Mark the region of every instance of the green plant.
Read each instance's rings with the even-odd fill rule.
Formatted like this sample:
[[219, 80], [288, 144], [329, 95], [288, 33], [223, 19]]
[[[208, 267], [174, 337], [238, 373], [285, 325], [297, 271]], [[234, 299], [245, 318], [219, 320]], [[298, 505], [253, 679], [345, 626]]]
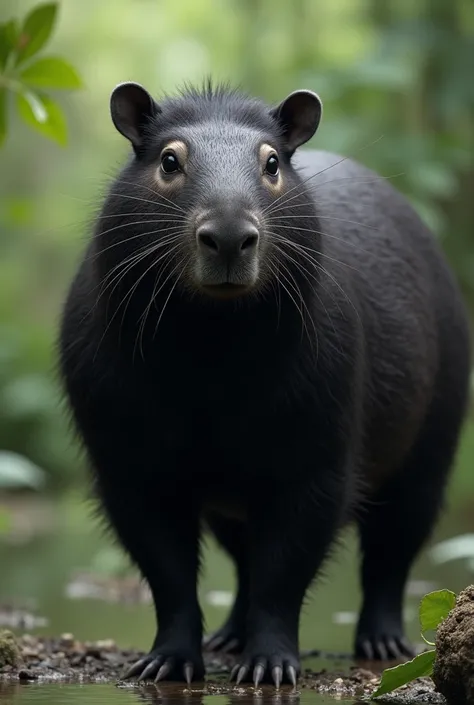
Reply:
[[456, 536], [441, 542], [436, 545], [431, 549], [430, 556], [434, 563], [439, 564], [445, 564], [451, 561], [462, 559], [466, 560], [466, 569], [474, 573], [474, 533], [467, 533], [465, 534]]
[[[322, 4], [309, 0], [248, 0], [238, 3], [220, 3], [216, 0], [183, 0], [179, 4], [112, 0], [97, 3], [50, 0], [0, 0], [0, 25], [16, 15], [23, 21], [27, 6], [56, 2], [59, 10], [52, 39], [22, 64], [53, 52], [68, 59], [87, 80], [87, 91], [55, 93], [66, 111], [69, 101], [80, 98], [79, 110], [67, 120], [70, 134], [67, 151], [28, 129], [15, 129], [20, 121], [13, 94], [7, 91], [10, 108], [6, 148], [0, 151], [0, 447], [23, 454], [46, 471], [49, 492], [80, 482], [85, 464], [68, 429], [65, 408], [58, 405], [59, 391], [51, 372], [59, 306], [75, 266], [109, 173], [127, 148], [110, 127], [107, 105], [109, 91], [118, 80], [130, 77], [153, 87], [157, 94], [174, 92], [183, 81], [200, 81], [209, 71], [273, 102], [297, 86], [318, 91], [325, 104], [325, 117], [313, 145], [346, 156], [355, 156], [407, 194], [438, 235], [474, 312], [473, 166], [474, 86], [472, 67], [474, 8], [473, 0], [428, 0], [424, 3], [339, 0]], [[471, 413], [463, 436], [453, 488], [453, 507], [469, 501], [474, 453], [474, 419]], [[0, 55], [5, 51], [1, 26]]]
[[21, 489], [25, 488], [32, 489], [39, 489], [43, 486], [45, 477], [43, 471], [33, 463], [23, 456], [13, 452], [1, 450], [0, 453], [0, 490], [5, 489]]
[[[372, 695], [372, 699], [390, 692], [422, 676], [431, 676], [436, 655], [436, 647], [418, 655], [410, 661], [384, 670], [379, 687]], [[448, 590], [440, 590], [429, 593], [423, 597], [420, 606], [420, 614], [421, 636], [428, 645], [435, 647], [435, 642], [427, 640], [425, 633], [436, 629], [447, 616], [455, 604], [456, 598], [455, 594]]]
[[61, 107], [45, 89], [73, 90], [82, 87], [81, 80], [74, 67], [62, 58], [54, 56], [36, 57], [51, 37], [57, 15], [58, 3], [48, 3], [36, 7], [25, 17], [21, 25], [14, 18], [0, 25], [0, 146], [7, 137], [9, 102], [14, 99], [19, 116], [30, 127], [63, 146], [67, 143], [67, 127], [65, 117]]
[[[0, 450], [0, 491], [31, 489], [38, 490], [43, 487], [45, 480], [45, 474], [40, 468], [23, 456], [13, 452]], [[3, 507], [0, 503], [0, 539], [9, 533], [11, 525], [11, 514], [8, 507]]]
[[[54, 389], [48, 375], [38, 373], [34, 368], [39, 356], [41, 340], [29, 335], [29, 329], [14, 323], [7, 333], [5, 326], [5, 314], [2, 309], [2, 341], [0, 348], [0, 448], [7, 446], [9, 451], [0, 450], [0, 490], [23, 489], [41, 489], [45, 483], [46, 474], [40, 467], [47, 467], [49, 472], [55, 463], [54, 456], [57, 442], [52, 440], [56, 433], [55, 429], [61, 418]], [[17, 114], [27, 125], [46, 137], [63, 146], [67, 143], [67, 126], [62, 108], [51, 95], [50, 91], [67, 89], [72, 90], [80, 88], [82, 83], [77, 71], [65, 59], [55, 56], [38, 56], [50, 39], [57, 19], [58, 4], [52, 2], [36, 6], [20, 21], [13, 18], [0, 24], [0, 147], [5, 140], [8, 130], [10, 108], [16, 105]], [[3, 509], [0, 513], [0, 535], [6, 533], [9, 525], [9, 513]], [[9, 204], [5, 198], [0, 205], [0, 212]], [[61, 468], [64, 455], [55, 464]], [[3, 303], [7, 300], [2, 289]], [[42, 339], [47, 334], [41, 329]], [[49, 340], [47, 354], [49, 358]]]
[[20, 653], [14, 635], [9, 631], [3, 629], [0, 633], [0, 668], [6, 665], [17, 666], [21, 659]]

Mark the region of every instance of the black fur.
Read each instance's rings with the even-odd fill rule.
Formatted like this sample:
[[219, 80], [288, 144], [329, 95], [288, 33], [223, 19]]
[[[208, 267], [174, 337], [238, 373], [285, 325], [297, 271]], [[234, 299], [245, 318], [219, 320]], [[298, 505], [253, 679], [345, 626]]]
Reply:
[[[433, 237], [403, 197], [385, 180], [352, 161], [323, 152], [293, 150], [311, 136], [318, 123], [317, 103], [298, 97], [286, 111], [274, 110], [237, 92], [208, 86], [156, 104], [143, 93], [122, 91], [112, 110], [117, 126], [132, 141], [134, 153], [107, 195], [89, 246], [68, 295], [61, 327], [61, 368], [74, 417], [94, 470], [96, 488], [109, 521], [152, 589], [159, 629], [150, 654], [132, 672], [144, 678], [200, 679], [203, 675], [201, 613], [196, 594], [201, 526], [203, 519], [236, 562], [240, 584], [236, 604], [226, 625], [208, 640], [208, 647], [241, 651], [234, 677], [291, 681], [298, 670], [298, 622], [303, 598], [341, 528], [357, 512], [361, 539], [364, 600], [354, 646], [358, 656], [382, 658], [409, 654], [401, 618], [403, 590], [411, 564], [435, 523], [458, 438], [468, 396], [469, 340], [465, 311], [456, 284]], [[224, 202], [233, 219], [246, 208], [259, 216], [258, 281], [240, 296], [219, 299], [202, 290], [193, 273], [197, 255], [193, 226], [196, 209]], [[188, 173], [171, 197], [152, 180], [164, 143], [181, 139], [189, 148]], [[284, 187], [279, 196], [264, 184], [256, 152], [263, 141], [277, 150]]]

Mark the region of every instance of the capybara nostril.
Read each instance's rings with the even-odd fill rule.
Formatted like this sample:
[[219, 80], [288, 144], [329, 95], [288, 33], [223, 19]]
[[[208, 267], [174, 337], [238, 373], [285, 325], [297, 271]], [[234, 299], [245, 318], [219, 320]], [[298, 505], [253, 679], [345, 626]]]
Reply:
[[199, 247], [206, 250], [210, 250], [214, 252], [219, 252], [219, 245], [213, 233], [206, 229], [206, 226], [202, 226], [197, 230], [196, 236]]
[[256, 234], [248, 234], [243, 241], [240, 247], [241, 251], [253, 249], [257, 248], [259, 236], [257, 231]]

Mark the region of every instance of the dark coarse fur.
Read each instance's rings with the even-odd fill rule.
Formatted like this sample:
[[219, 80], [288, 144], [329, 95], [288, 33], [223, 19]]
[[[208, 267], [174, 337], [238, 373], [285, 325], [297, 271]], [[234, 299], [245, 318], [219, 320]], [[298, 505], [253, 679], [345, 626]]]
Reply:
[[[201, 614], [196, 593], [201, 528], [204, 521], [235, 561], [239, 582], [238, 597], [226, 624], [207, 640], [207, 648], [237, 651], [236, 680], [293, 680], [298, 672], [298, 624], [303, 597], [344, 524], [355, 515], [361, 535], [363, 603], [354, 645], [357, 655], [381, 659], [409, 654], [401, 614], [403, 592], [410, 566], [436, 521], [466, 407], [469, 369], [469, 337], [465, 311], [456, 284], [434, 239], [407, 202], [388, 182], [351, 160], [320, 151], [293, 152], [315, 132], [321, 113], [316, 94], [296, 92], [274, 109], [226, 88], [191, 90], [157, 104], [137, 84], [120, 85], [111, 97], [113, 123], [133, 144], [132, 156], [109, 190], [85, 256], [68, 294], [61, 330], [61, 368], [74, 417], [94, 470], [95, 486], [108, 519], [152, 589], [159, 630], [149, 655], [129, 673], [143, 678], [200, 679], [203, 675]], [[163, 176], [161, 149], [177, 139], [186, 155], [185, 171]], [[269, 175], [270, 162], [259, 165], [260, 145], [267, 143], [279, 158], [280, 175]], [[197, 224], [201, 213], [210, 213], [202, 233]], [[224, 261], [224, 248], [241, 243]]]

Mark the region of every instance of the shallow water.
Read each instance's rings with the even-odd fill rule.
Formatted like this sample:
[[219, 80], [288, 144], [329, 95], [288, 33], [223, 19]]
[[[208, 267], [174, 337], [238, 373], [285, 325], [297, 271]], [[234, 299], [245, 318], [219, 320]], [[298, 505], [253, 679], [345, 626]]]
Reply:
[[254, 694], [250, 688], [247, 693], [242, 689], [237, 690], [236, 695], [205, 695], [196, 688], [190, 691], [170, 685], [158, 688], [151, 686], [139, 688], [121, 688], [110, 685], [52, 685], [48, 684], [18, 685], [5, 685], [0, 684], [0, 705], [143, 705], [147, 704], [174, 705], [228, 705], [333, 705], [337, 702], [346, 705], [354, 705], [361, 702], [353, 699], [336, 699], [305, 690], [293, 692], [289, 689], [282, 689], [278, 695], [270, 688], [261, 690]]
[[[71, 631], [78, 640], [114, 639], [121, 648], [134, 647], [147, 650], [153, 638], [154, 620], [152, 606], [143, 603], [106, 601], [99, 599], [70, 599], [67, 595], [67, 586], [74, 571], [88, 568], [101, 545], [105, 544], [104, 536], [83, 515], [74, 502], [61, 507], [51, 532], [35, 536], [25, 543], [8, 545], [0, 541], [0, 604], [13, 601], [20, 605], [31, 603], [46, 623], [38, 629], [26, 629], [37, 635], [57, 635]], [[356, 614], [360, 604], [357, 545], [354, 536], [349, 531], [342, 545], [328, 564], [304, 608], [301, 624], [301, 649], [319, 649], [332, 653], [350, 652]], [[443, 565], [433, 565], [426, 550], [415, 565], [405, 602], [405, 619], [409, 638], [419, 641], [418, 608], [420, 596], [431, 589], [448, 588], [457, 592], [473, 581], [474, 577], [468, 570], [466, 561], [457, 560]], [[204, 554], [204, 569], [200, 585], [200, 597], [209, 631], [215, 629], [226, 616], [234, 585], [232, 566], [223, 553], [210, 544]], [[438, 527], [433, 541], [474, 531], [474, 512], [472, 495], [468, 496], [469, 504], [448, 513]]]

